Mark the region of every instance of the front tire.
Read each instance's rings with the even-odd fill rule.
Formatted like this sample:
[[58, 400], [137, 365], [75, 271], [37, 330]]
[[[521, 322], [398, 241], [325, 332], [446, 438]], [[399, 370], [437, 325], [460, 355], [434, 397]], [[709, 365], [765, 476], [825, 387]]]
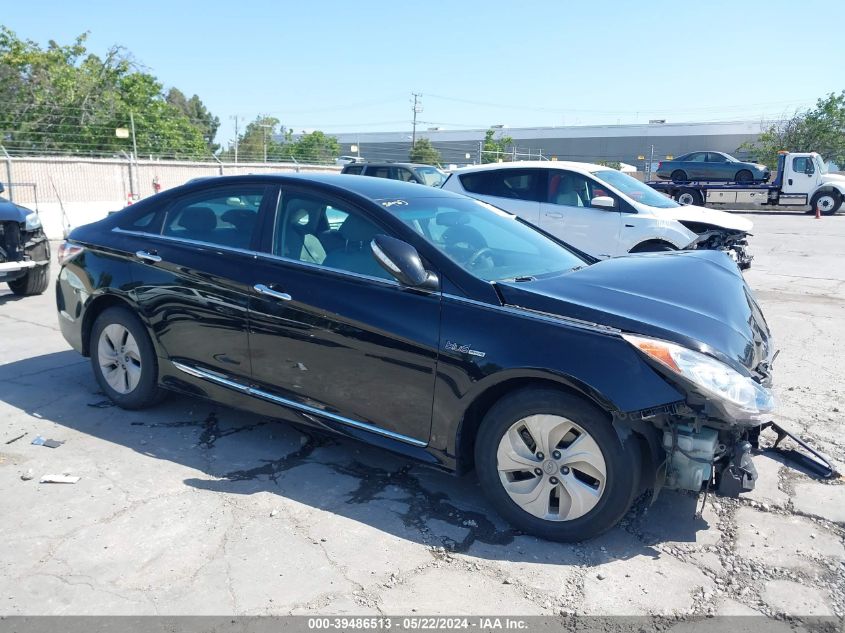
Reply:
[[816, 208], [820, 209], [821, 215], [834, 215], [839, 209], [842, 203], [842, 196], [835, 192], [818, 192], [811, 198], [811, 213], [815, 213]]
[[475, 443], [475, 464], [482, 487], [497, 511], [516, 528], [549, 540], [571, 542], [592, 538], [613, 527], [630, 508], [639, 486], [641, 466], [637, 443], [632, 440], [623, 445], [605, 413], [582, 398], [551, 388], [529, 388], [510, 394], [494, 405], [484, 418]]
[[157, 359], [151, 340], [139, 318], [125, 308], [112, 306], [98, 316], [92, 328], [90, 358], [95, 377], [102, 390], [115, 404], [125, 409], [139, 409], [151, 406], [159, 402], [166, 393], [157, 386], [158, 376]]
[[43, 294], [47, 288], [49, 281], [49, 265], [43, 265], [31, 268], [24, 277], [8, 282], [10, 290], [15, 294], [21, 296], [30, 296]]
[[749, 183], [753, 182], [754, 178], [752, 172], [748, 170], [740, 170], [735, 176], [735, 181], [739, 183]]

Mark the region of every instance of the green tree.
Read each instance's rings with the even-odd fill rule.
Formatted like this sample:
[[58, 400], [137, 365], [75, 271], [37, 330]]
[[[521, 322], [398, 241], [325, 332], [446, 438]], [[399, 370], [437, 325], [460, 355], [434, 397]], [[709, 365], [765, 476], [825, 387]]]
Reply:
[[[277, 139], [281, 131], [279, 119], [266, 115], [258, 115], [256, 119], [249, 123], [238, 139], [238, 162], [262, 162], [265, 158], [269, 161], [276, 161], [283, 160], [283, 149], [286, 145]], [[233, 161], [235, 157], [233, 146], [219, 155], [222, 160]]]
[[43, 48], [33, 41], [20, 39], [8, 28], [0, 26], [0, 137], [7, 150], [19, 152], [49, 152], [90, 155], [132, 150], [132, 140], [115, 137], [115, 128], [130, 128], [130, 119], [134, 116], [138, 153], [164, 157], [193, 158], [209, 156], [208, 145], [202, 131], [177, 107], [167, 102], [160, 82], [153, 76], [140, 70], [128, 52], [120, 46], [111, 47], [103, 57], [88, 52], [85, 45], [87, 33], [79, 36], [68, 46], [51, 41]]
[[299, 162], [320, 163], [330, 163], [340, 154], [340, 145], [336, 137], [327, 135], [323, 132], [318, 130], [300, 136], [291, 143], [287, 145], [285, 154], [294, 158]]
[[777, 122], [763, 132], [757, 142], [743, 144], [740, 149], [746, 151], [757, 160], [773, 168], [777, 165], [777, 151], [805, 152], [816, 151], [826, 160], [832, 161], [841, 166], [845, 164], [845, 89], [838, 94], [831, 93], [825, 97], [818, 99], [815, 107], [806, 111], [796, 112], [790, 117]]
[[214, 142], [215, 137], [221, 121], [208, 110], [196, 93], [189, 100], [178, 88], [172, 87], [166, 95], [166, 101], [184, 114], [194, 126], [198, 128], [206, 142], [209, 152], [214, 153], [219, 149], [219, 145]]
[[508, 161], [508, 149], [513, 147], [513, 139], [509, 136], [505, 136], [501, 131], [496, 139], [496, 130], [492, 128], [486, 131], [482, 147], [481, 163], [492, 163], [500, 161]]
[[425, 138], [417, 139], [409, 154], [409, 160], [414, 163], [439, 165], [441, 160], [441, 156], [438, 150], [433, 147], [429, 139]]

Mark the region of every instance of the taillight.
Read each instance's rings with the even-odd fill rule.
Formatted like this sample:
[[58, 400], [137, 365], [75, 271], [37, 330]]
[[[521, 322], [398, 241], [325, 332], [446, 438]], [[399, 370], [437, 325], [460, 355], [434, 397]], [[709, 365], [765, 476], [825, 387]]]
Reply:
[[57, 257], [59, 265], [62, 266], [84, 251], [84, 247], [65, 241], [60, 244], [57, 253]]

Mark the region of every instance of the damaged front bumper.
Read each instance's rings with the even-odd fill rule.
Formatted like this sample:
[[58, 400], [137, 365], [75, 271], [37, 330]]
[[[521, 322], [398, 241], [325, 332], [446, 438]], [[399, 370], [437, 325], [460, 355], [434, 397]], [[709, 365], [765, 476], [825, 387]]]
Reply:
[[[663, 487], [699, 492], [703, 489], [708, 490], [713, 486], [718, 493], [725, 496], [734, 497], [754, 489], [758, 476], [753, 461], [754, 453], [777, 453], [786, 462], [812, 476], [822, 479], [833, 479], [839, 476], [830, 461], [798, 436], [771, 421], [741, 430], [737, 427], [719, 429], [702, 424], [691, 424], [675, 420], [667, 420], [661, 429], [663, 454], [662, 469], [657, 475]], [[774, 443], [767, 445], [761, 442], [761, 434], [769, 428], [775, 433]], [[790, 439], [796, 446], [785, 449], [781, 444], [784, 439]]]
[[697, 249], [718, 250], [727, 254], [737, 265], [742, 271], [750, 268], [753, 258], [748, 249], [748, 234], [744, 232], [712, 229], [699, 234], [696, 240], [689, 245], [687, 249]]

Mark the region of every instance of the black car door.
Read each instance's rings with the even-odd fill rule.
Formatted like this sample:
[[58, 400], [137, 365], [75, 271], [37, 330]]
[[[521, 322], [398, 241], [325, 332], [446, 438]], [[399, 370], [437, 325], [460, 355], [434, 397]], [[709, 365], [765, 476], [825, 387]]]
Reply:
[[257, 235], [258, 215], [263, 204], [273, 205], [276, 188], [259, 183], [242, 182], [234, 185], [211, 186], [190, 192], [173, 200], [155, 220], [158, 226], [157, 234], [147, 235], [142, 247], [135, 254], [139, 265], [133, 266], [134, 294], [141, 310], [166, 354], [181, 367], [210, 369], [226, 376], [248, 381], [250, 373], [247, 333], [247, 310], [251, 287], [250, 267], [256, 256], [251, 250]]
[[387, 232], [361, 209], [308, 188], [283, 188], [271, 229], [265, 225], [268, 255], [260, 256], [251, 270], [253, 293], [249, 303], [252, 374], [259, 396], [305, 412], [346, 430], [365, 431], [419, 445], [428, 443], [439, 335], [440, 294], [404, 288], [377, 265], [369, 249], [373, 235]]

